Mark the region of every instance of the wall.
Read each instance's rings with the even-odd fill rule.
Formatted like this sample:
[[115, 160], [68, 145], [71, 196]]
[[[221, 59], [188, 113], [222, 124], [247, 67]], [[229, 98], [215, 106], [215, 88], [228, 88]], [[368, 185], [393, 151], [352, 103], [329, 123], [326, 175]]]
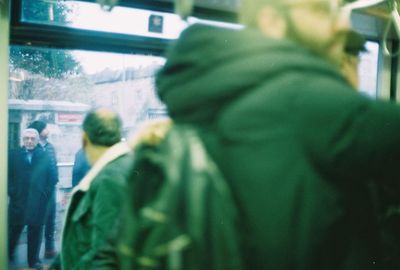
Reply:
[[6, 217], [7, 205], [7, 155], [7, 133], [8, 123], [7, 106], [8, 98], [8, 56], [9, 34], [9, 0], [0, 0], [0, 75], [0, 151], [0, 216], [3, 218], [0, 218], [0, 269], [7, 269], [7, 232], [6, 227], [7, 221]]

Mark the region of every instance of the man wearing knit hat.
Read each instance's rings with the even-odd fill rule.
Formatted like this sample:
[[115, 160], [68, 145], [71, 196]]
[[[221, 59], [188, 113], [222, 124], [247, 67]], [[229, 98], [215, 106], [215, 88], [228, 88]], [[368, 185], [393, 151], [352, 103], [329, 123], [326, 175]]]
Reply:
[[[54, 188], [50, 199], [48, 209], [48, 213], [45, 225], [45, 251], [44, 258], [51, 258], [55, 257], [56, 253], [55, 242], [55, 227], [56, 207], [55, 192], [55, 188]], [[55, 148], [48, 140], [49, 131], [45, 122], [38, 120], [36, 120], [29, 125], [29, 127], [37, 130], [39, 134], [40, 138], [39, 145], [46, 151], [50, 161], [51, 165], [52, 174], [54, 177], [54, 187], [58, 180], [58, 173], [56, 153]]]

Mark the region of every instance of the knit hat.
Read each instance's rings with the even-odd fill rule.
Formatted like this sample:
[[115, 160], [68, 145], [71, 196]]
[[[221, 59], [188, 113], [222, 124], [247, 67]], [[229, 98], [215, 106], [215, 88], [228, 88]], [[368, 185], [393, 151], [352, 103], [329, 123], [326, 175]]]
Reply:
[[347, 33], [347, 37], [345, 47], [345, 52], [351, 55], [357, 56], [362, 52], [366, 52], [367, 48], [365, 47], [366, 39], [359, 33], [355, 31], [350, 31]]
[[46, 128], [47, 124], [44, 122], [39, 120], [35, 120], [37, 121], [32, 122], [29, 126], [28, 128], [32, 128], [37, 130], [39, 134]]

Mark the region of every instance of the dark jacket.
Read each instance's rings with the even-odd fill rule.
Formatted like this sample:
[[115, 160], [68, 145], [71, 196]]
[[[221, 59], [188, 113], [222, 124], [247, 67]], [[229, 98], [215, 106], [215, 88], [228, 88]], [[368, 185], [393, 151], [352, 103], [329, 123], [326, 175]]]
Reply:
[[75, 155], [74, 163], [72, 173], [72, 187], [74, 187], [79, 184], [79, 183], [90, 169], [90, 165], [82, 148], [78, 150], [78, 151]]
[[55, 184], [55, 186], [58, 182], [59, 181], [58, 176], [57, 158], [56, 151], [54, 145], [48, 142], [46, 142], [42, 147], [45, 152], [47, 152], [47, 156], [48, 155], [53, 177], [54, 177], [53, 181]]
[[42, 150], [38, 145], [33, 151], [31, 163], [27, 162], [27, 152], [25, 148], [21, 148], [10, 153], [9, 161], [8, 180], [8, 194], [10, 199], [9, 204], [9, 223], [12, 225], [43, 225], [47, 210], [48, 202], [55, 184], [54, 181], [54, 173], [51, 168], [51, 164], [47, 153]]
[[170, 115], [176, 123], [190, 123], [202, 128], [206, 147], [228, 181], [238, 205], [241, 221], [242, 253], [247, 269], [271, 269], [278, 270], [311, 269], [347, 269], [356, 270], [380, 269], [380, 253], [372, 203], [367, 186], [370, 179], [379, 179], [378, 184], [399, 188], [397, 167], [400, 160], [400, 108], [388, 102], [370, 100], [356, 93], [343, 78], [336, 68], [321, 58], [291, 42], [272, 40], [253, 30], [229, 30], [196, 25], [184, 31], [176, 44], [169, 52], [165, 66], [158, 75], [157, 85], [161, 99], [166, 103]]

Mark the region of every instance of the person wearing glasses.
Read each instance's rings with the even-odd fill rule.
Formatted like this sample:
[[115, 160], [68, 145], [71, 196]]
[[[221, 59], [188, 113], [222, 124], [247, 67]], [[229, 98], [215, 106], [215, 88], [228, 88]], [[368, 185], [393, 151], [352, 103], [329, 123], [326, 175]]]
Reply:
[[187, 28], [168, 52], [166, 64], [158, 74], [156, 81], [159, 96], [166, 105], [175, 124], [190, 124], [202, 130], [202, 140], [230, 186], [240, 214], [238, 231], [244, 268], [284, 270], [305, 269], [348, 269], [357, 270], [382, 269], [382, 259], [373, 203], [368, 187], [371, 182], [399, 191], [398, 166], [400, 159], [400, 107], [390, 102], [370, 99], [359, 94], [340, 71], [350, 28], [348, 13], [344, 11], [345, 2], [324, 0], [243, 0], [239, 17], [246, 28], [239, 30], [226, 29], [197, 24]]
[[39, 146], [46, 152], [49, 157], [54, 177], [54, 189], [51, 196], [49, 205], [48, 214], [47, 214], [44, 232], [45, 245], [44, 256], [45, 259], [49, 259], [53, 258], [57, 255], [56, 246], [56, 236], [55, 238], [56, 230], [56, 212], [57, 208], [56, 203], [56, 185], [58, 182], [58, 176], [57, 157], [55, 147], [53, 144], [48, 141], [49, 133], [49, 129], [46, 122], [39, 120], [34, 120], [29, 126], [29, 128], [32, 128], [38, 131], [40, 140], [39, 141]]

